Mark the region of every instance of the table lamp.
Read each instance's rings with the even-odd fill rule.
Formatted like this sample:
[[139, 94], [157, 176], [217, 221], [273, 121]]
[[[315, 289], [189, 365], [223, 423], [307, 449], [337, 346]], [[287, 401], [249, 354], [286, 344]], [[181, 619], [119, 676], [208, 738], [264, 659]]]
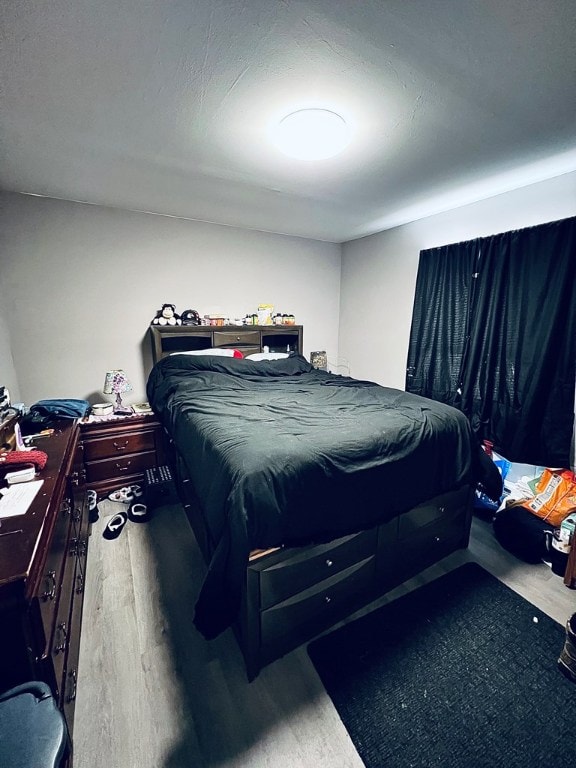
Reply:
[[103, 390], [104, 394], [116, 394], [116, 403], [114, 409], [114, 413], [119, 415], [132, 413], [132, 409], [122, 403], [121, 394], [132, 390], [131, 384], [123, 370], [117, 369], [106, 372], [105, 382]]

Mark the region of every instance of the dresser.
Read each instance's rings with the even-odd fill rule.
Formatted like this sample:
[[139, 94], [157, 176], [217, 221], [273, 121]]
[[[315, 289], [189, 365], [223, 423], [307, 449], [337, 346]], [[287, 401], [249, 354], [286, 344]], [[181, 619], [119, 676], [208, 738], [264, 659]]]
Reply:
[[145, 474], [145, 470], [165, 463], [163, 430], [153, 415], [132, 415], [108, 420], [87, 421], [81, 424], [81, 449], [87, 486], [101, 495], [123, 486], [142, 482]]
[[47, 464], [37, 477], [44, 481], [25, 514], [0, 520], [0, 688], [4, 690], [29, 680], [41, 680], [49, 685], [59, 707], [64, 711], [70, 738], [68, 765], [71, 764], [75, 701], [78, 682], [78, 663], [89, 531], [82, 456], [79, 441], [79, 428], [75, 421], [68, 420], [57, 424], [53, 435], [37, 443], [48, 455]]

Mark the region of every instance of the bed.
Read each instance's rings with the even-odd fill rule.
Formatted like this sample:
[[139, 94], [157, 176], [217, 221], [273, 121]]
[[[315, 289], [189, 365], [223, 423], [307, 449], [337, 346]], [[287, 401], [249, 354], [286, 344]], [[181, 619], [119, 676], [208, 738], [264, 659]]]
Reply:
[[249, 680], [267, 664], [421, 570], [469, 542], [473, 491], [482, 473], [478, 446], [465, 416], [452, 407], [397, 390], [314, 369], [303, 356], [295, 353], [284, 359], [264, 361], [205, 355], [176, 354], [164, 357], [152, 368], [147, 387], [149, 402], [169, 435], [177, 488], [208, 567], [195, 609], [194, 624], [208, 640], [232, 625], [244, 655]]

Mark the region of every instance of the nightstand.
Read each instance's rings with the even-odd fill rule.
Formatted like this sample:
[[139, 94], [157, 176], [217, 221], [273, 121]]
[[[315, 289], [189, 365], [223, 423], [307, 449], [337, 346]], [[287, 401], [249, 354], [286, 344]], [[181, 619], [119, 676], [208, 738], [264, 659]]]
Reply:
[[86, 485], [100, 495], [125, 485], [143, 482], [146, 469], [165, 464], [164, 432], [160, 424], [153, 415], [132, 415], [124, 417], [84, 422], [80, 424], [81, 432], [81, 444], [86, 475]]

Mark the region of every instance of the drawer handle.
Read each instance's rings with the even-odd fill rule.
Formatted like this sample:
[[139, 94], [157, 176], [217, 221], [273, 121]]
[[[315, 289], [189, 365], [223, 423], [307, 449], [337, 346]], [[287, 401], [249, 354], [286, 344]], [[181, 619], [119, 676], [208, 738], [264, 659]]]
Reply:
[[331, 603], [331, 599], [332, 600], [330, 596], [326, 595], [325, 598], [325, 603], [327, 604]]
[[71, 505], [70, 500], [66, 498], [62, 500], [61, 506], [61, 510], [62, 514], [70, 514], [71, 510]]
[[84, 589], [84, 579], [82, 574], [78, 574], [77, 577], [77, 583], [76, 590], [75, 590], [77, 594], [82, 594], [82, 593]]
[[72, 556], [76, 556], [78, 553], [78, 540], [77, 538], [73, 538], [71, 539], [70, 540], [69, 551], [69, 555]]
[[78, 551], [78, 555], [80, 558], [84, 558], [86, 556], [88, 543], [86, 539], [80, 539], [79, 542]]
[[75, 507], [73, 517], [74, 522], [77, 522], [81, 520], [82, 516], [82, 508], [80, 507]]
[[126, 449], [129, 443], [129, 440], [127, 440], [122, 444], [121, 444], [115, 441], [113, 443], [114, 448], [118, 451], [121, 451]]
[[132, 462], [128, 461], [125, 465], [123, 465], [117, 462], [115, 466], [118, 470], [123, 472], [128, 470]]
[[68, 634], [67, 636], [67, 626], [66, 622], [62, 622], [57, 626], [57, 630], [61, 635], [61, 639], [59, 643], [54, 646], [54, 654], [57, 654], [66, 650]]
[[42, 594], [41, 599], [45, 601], [54, 599], [56, 592], [56, 572], [52, 570], [47, 573], [45, 577], [47, 581], [51, 581], [51, 587]]
[[70, 478], [71, 485], [77, 487], [79, 484], [79, 474], [76, 470], [75, 472], [73, 472]]
[[77, 672], [75, 668], [69, 673], [72, 683], [72, 689], [71, 693], [67, 697], [67, 702], [70, 703], [74, 701], [76, 697], [77, 689]]
[[327, 567], [332, 567], [333, 563], [333, 561], [327, 558], [325, 562]]

